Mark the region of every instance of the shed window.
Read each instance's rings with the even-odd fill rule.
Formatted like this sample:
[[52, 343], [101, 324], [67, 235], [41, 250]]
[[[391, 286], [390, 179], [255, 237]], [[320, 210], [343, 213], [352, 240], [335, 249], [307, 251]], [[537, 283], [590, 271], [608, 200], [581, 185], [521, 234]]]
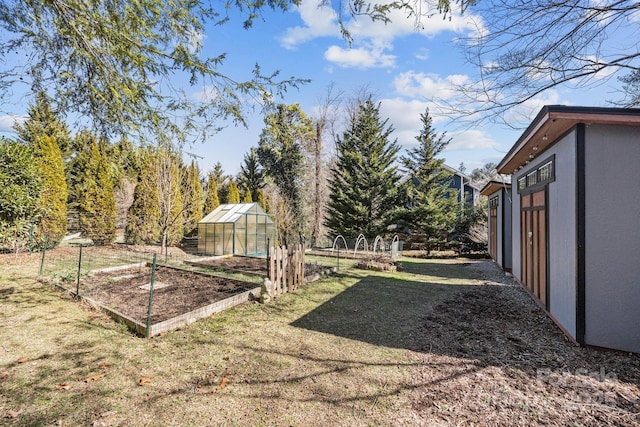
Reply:
[[527, 178], [523, 177], [519, 179], [518, 180], [518, 190], [522, 190], [526, 188], [526, 179]]
[[538, 189], [544, 185], [555, 180], [555, 156], [553, 156], [542, 163], [543, 164], [525, 175], [517, 179], [518, 185], [518, 192], [521, 193], [526, 191]]
[[489, 200], [489, 207], [492, 208], [498, 207], [499, 203], [499, 198], [497, 195]]

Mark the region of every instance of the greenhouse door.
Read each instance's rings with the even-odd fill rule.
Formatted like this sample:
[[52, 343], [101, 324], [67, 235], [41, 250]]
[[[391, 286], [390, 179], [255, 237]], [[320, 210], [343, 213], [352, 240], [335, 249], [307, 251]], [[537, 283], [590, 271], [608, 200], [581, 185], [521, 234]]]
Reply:
[[539, 191], [521, 195], [521, 250], [522, 282], [548, 309], [547, 300], [547, 241], [546, 208], [546, 188]]

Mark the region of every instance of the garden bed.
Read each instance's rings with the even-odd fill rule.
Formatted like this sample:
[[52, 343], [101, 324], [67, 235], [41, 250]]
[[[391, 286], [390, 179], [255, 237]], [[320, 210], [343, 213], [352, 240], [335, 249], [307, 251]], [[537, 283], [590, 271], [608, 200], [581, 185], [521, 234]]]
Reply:
[[[168, 330], [177, 328], [193, 322], [199, 318], [205, 317], [251, 299], [251, 294], [255, 297], [259, 296], [260, 288], [256, 284], [158, 265], [155, 273], [149, 336]], [[127, 324], [131, 329], [140, 334], [145, 334], [149, 301], [149, 287], [151, 280], [151, 267], [132, 266], [128, 268], [108, 269], [96, 272], [80, 281], [80, 296], [92, 305], [104, 310], [112, 317]]]
[[[219, 268], [227, 271], [248, 274], [258, 275], [264, 277], [268, 277], [268, 267], [266, 258], [239, 256], [225, 257], [214, 257], [189, 260], [185, 261], [186, 264], [201, 267], [215, 269]], [[315, 263], [305, 263], [305, 281], [310, 282], [307, 278], [319, 276], [326, 273], [331, 268]]]

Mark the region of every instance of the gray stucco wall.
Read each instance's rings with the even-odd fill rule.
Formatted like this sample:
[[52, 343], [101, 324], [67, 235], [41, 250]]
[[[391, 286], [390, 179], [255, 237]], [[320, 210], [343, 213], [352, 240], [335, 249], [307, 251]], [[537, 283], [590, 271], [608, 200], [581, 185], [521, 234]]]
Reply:
[[636, 352], [640, 352], [640, 128], [593, 125], [586, 128], [585, 167], [585, 265], [585, 340], [586, 344]]
[[548, 203], [547, 207], [549, 260], [549, 311], [568, 333], [575, 337], [576, 333], [576, 227], [575, 223], [576, 211], [576, 132], [571, 131], [539, 156], [529, 165], [518, 172], [513, 178], [513, 201], [512, 252], [513, 274], [522, 282], [520, 243], [520, 196], [517, 192], [517, 179], [534, 169], [551, 156], [555, 154], [555, 181], [548, 185]]

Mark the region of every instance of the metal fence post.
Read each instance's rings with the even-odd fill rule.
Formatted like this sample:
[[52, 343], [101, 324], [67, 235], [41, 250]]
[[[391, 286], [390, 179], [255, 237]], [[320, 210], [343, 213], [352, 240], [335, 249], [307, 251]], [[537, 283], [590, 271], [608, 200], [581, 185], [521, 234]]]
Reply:
[[154, 252], [152, 267], [150, 284], [149, 295], [149, 299], [147, 315], [146, 326], [145, 337], [148, 338], [150, 334], [151, 315], [152, 307], [153, 293], [155, 276], [156, 264], [156, 255]]
[[34, 223], [32, 222], [30, 223], [29, 242], [29, 255], [32, 255], [33, 251], [33, 243], [34, 227]]
[[79, 289], [81, 272], [82, 258], [83, 245], [81, 243], [79, 246], [79, 255], [78, 264], [77, 275], [76, 294], [76, 298], [79, 298]]
[[42, 255], [40, 269], [39, 276], [42, 276], [43, 274], [44, 262], [45, 258], [45, 254], [47, 247], [47, 237], [45, 234], [44, 241], [42, 248]]

